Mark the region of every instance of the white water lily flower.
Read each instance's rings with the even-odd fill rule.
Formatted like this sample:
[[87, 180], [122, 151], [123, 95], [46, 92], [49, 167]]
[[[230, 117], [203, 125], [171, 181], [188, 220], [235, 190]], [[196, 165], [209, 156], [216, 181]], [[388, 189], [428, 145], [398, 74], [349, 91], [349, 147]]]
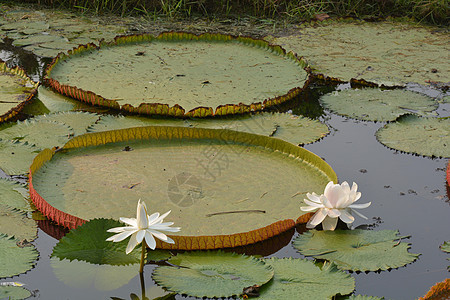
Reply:
[[170, 211], [160, 216], [160, 213], [153, 213], [150, 217], [147, 213], [146, 204], [139, 199], [137, 207], [137, 218], [125, 218], [121, 217], [119, 220], [129, 226], [123, 227], [119, 227], [108, 229], [107, 232], [119, 233], [108, 238], [106, 241], [120, 242], [130, 236], [131, 237], [126, 249], [126, 254], [130, 253], [133, 249], [145, 239], [147, 246], [153, 250], [156, 248], [156, 242], [155, 237], [167, 243], [174, 244], [174, 241], [163, 233], [160, 231], [175, 232], [181, 231], [179, 227], [170, 227], [174, 222], [169, 222], [163, 223], [163, 219], [170, 213]]
[[324, 193], [320, 196], [315, 193], [306, 193], [309, 199], [304, 199], [304, 202], [309, 206], [302, 206], [301, 211], [313, 211], [318, 209], [316, 213], [312, 217], [307, 224], [307, 228], [313, 228], [322, 222], [323, 230], [334, 230], [336, 226], [339, 217], [343, 222], [349, 224], [354, 221], [353, 212], [366, 220], [368, 218], [355, 210], [358, 209], [366, 208], [371, 205], [371, 202], [363, 204], [352, 204], [355, 202], [361, 197], [361, 193], [357, 191], [357, 184], [353, 182], [351, 190], [346, 180], [340, 185], [330, 181], [325, 188]]

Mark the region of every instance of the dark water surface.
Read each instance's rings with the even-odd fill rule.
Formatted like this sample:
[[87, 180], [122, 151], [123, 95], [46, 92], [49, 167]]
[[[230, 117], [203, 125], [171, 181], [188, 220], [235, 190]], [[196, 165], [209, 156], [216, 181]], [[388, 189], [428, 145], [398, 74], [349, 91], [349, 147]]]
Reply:
[[[409, 252], [422, 254], [417, 261], [404, 267], [389, 271], [352, 274], [356, 281], [356, 294], [384, 297], [388, 299], [415, 299], [425, 294], [432, 285], [449, 277], [448, 268], [450, 255], [439, 250], [439, 245], [450, 238], [450, 214], [449, 188], [446, 184], [445, 177], [446, 159], [431, 159], [402, 153], [386, 148], [376, 140], [374, 134], [384, 123], [362, 122], [344, 118], [324, 111], [318, 106], [317, 97], [325, 89], [313, 88], [306, 104], [300, 100], [287, 104], [294, 113], [305, 113], [312, 117], [320, 116], [331, 129], [331, 134], [320, 141], [304, 147], [325, 159], [334, 169], [340, 181], [358, 182], [358, 189], [362, 194], [360, 203], [373, 202], [369, 208], [362, 210], [363, 214], [369, 217], [368, 221], [357, 217], [354, 226], [369, 225], [375, 230], [393, 229], [399, 231], [401, 236], [412, 235], [407, 241], [412, 244]], [[60, 228], [46, 226], [44, 231], [39, 229], [37, 239], [33, 242], [40, 254], [36, 267], [25, 274], [0, 281], [19, 281], [25, 283], [28, 290], [36, 290], [35, 299], [57, 300], [62, 299], [109, 299], [114, 296], [130, 300], [130, 293], [141, 294], [141, 288], [138, 272], [138, 266], [135, 266], [136, 274], [128, 283], [116, 290], [100, 291], [90, 282], [81, 288], [76, 288], [59, 280], [56, 276], [49, 257], [57, 240], [45, 232], [52, 232], [55, 237], [64, 233]], [[18, 51], [10, 46], [0, 43], [0, 58], [13, 64], [25, 67], [35, 80], [40, 79], [47, 60], [38, 59], [30, 54]], [[269, 255], [268, 246], [261, 252], [268, 256], [285, 257], [303, 257], [292, 247], [288, 236], [265, 244], [281, 249]], [[144, 274], [149, 298], [157, 297], [161, 291], [150, 278], [155, 265], [150, 264], [145, 267]], [[441, 104], [438, 112], [440, 116], [449, 116], [450, 104]], [[77, 278], [89, 277], [89, 271], [80, 270], [78, 274], [74, 274]], [[1, 170], [0, 177], [7, 177]], [[440, 91], [429, 91], [429, 93], [437, 93]]]

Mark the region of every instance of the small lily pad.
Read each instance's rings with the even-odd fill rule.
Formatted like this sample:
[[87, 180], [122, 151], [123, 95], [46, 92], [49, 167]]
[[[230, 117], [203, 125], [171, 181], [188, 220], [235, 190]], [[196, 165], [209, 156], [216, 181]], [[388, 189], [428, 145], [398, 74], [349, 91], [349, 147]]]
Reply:
[[443, 252], [450, 253], [450, 241], [445, 241], [440, 247], [440, 248]]
[[409, 153], [413, 153], [426, 156], [437, 157], [450, 157], [450, 118], [427, 118], [410, 115], [406, 115], [401, 117], [395, 122], [387, 124], [376, 132], [377, 140], [386, 146], [393, 149]]
[[355, 287], [355, 280], [348, 274], [337, 269], [335, 265], [327, 263], [320, 267], [309, 260], [301, 259], [285, 258], [281, 259], [273, 257], [273, 258], [263, 260], [269, 265], [273, 267], [275, 274], [272, 280], [267, 284], [261, 287], [260, 296], [256, 299], [296, 299], [300, 300], [319, 299], [329, 299], [338, 294], [344, 295], [352, 293]]
[[31, 296], [31, 295], [30, 291], [22, 287], [14, 286], [0, 286], [0, 299], [16, 300], [25, 299]]
[[339, 269], [357, 271], [371, 271], [384, 270], [401, 267], [416, 260], [420, 254], [408, 253], [409, 244], [401, 242], [402, 236], [397, 236], [398, 231], [392, 230], [373, 231], [356, 229], [352, 230], [320, 231], [312, 230], [299, 235], [293, 242], [294, 247], [302, 254], [306, 256], [311, 256], [317, 259], [322, 259], [332, 261], [337, 265]]
[[34, 240], [37, 236], [37, 227], [36, 222], [32, 219], [28, 218], [26, 213], [16, 210], [12, 209], [5, 205], [0, 205], [0, 232], [7, 235], [12, 236], [19, 240], [24, 240], [30, 241]]
[[274, 275], [273, 269], [262, 261], [253, 257], [219, 251], [215, 252], [188, 252], [172, 257], [168, 262], [182, 268], [163, 266], [154, 269], [153, 278], [158, 284], [171, 291], [196, 297], [231, 297], [241, 294], [244, 288], [255, 284], [262, 285], [268, 282]]
[[[34, 158], [39, 152], [39, 148], [28, 144], [29, 143], [18, 142], [4, 141], [0, 139], [0, 167], [6, 174], [11, 175], [17, 175], [26, 174], [29, 170], [29, 168]], [[1, 130], [0, 133], [1, 136]]]
[[99, 119], [99, 115], [93, 113], [83, 112], [60, 112], [51, 114], [38, 116], [34, 118], [35, 121], [40, 122], [44, 121], [51, 122], [64, 123], [74, 130], [74, 135], [78, 135], [86, 133], [87, 128], [93, 124]]
[[32, 211], [30, 204], [27, 199], [28, 197], [28, 191], [25, 186], [21, 184], [11, 180], [3, 179], [5, 178], [0, 178], [0, 205], [5, 205], [11, 208], [16, 209], [23, 211], [28, 212]]
[[99, 120], [92, 125], [86, 130], [89, 132], [98, 132], [112, 130], [122, 129], [134, 127], [149, 126], [174, 126], [187, 127], [190, 125], [186, 121], [179, 119], [154, 119], [142, 117], [130, 116], [120, 116], [104, 115], [106, 116], [101, 116]]
[[141, 247], [137, 247], [134, 251], [127, 255], [125, 251], [127, 246], [128, 239], [118, 243], [106, 241], [112, 234], [107, 232], [109, 228], [125, 226], [118, 221], [110, 219], [94, 219], [73, 230], [72, 230], [63, 237], [53, 249], [52, 257], [57, 257], [61, 259], [84, 261], [94, 264], [125, 265], [132, 264], [136, 264], [140, 262], [141, 252]]
[[62, 123], [43, 121], [38, 122], [34, 121], [26, 120], [22, 122], [19, 122], [14, 126], [5, 129], [0, 131], [0, 139], [6, 140], [17, 141], [15, 140], [26, 142], [40, 148], [51, 148], [57, 146], [62, 147], [74, 133], [72, 129], [69, 126]]
[[127, 284], [138, 274], [139, 264], [121, 265], [98, 265], [76, 260], [70, 261], [65, 259], [61, 260], [57, 258], [53, 258], [49, 261], [54, 273], [57, 278], [68, 286], [83, 290], [91, 288], [101, 291], [108, 291], [115, 290]]
[[368, 121], [392, 121], [403, 114], [414, 113], [420, 115], [424, 115], [437, 109], [438, 103], [433, 98], [410, 91], [400, 90], [383, 90], [370, 88], [364, 89], [349, 89], [341, 91], [336, 91], [325, 95], [320, 98], [321, 103], [328, 109], [335, 113], [357, 119]]
[[[0, 265], [0, 278], [12, 277], [19, 274], [24, 273], [33, 268], [35, 260], [37, 260], [39, 254], [34, 246], [29, 246], [21, 248], [16, 244], [17, 240], [4, 234], [0, 234], [0, 259], [2, 262]], [[10, 258], [14, 257], [14, 259]]]

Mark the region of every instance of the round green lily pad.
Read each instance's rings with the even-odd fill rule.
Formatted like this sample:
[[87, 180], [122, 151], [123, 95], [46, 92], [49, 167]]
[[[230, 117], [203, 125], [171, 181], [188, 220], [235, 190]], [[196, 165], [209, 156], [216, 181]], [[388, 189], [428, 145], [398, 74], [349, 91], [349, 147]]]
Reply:
[[30, 291], [22, 287], [14, 286], [0, 286], [0, 299], [17, 300], [25, 299], [31, 296], [31, 295]]
[[27, 142], [41, 149], [48, 147], [63, 146], [74, 133], [73, 129], [62, 123], [47, 121], [26, 120], [22, 122], [19, 122], [15, 125], [0, 131], [0, 139], [6, 140]]
[[155, 269], [152, 276], [158, 285], [162, 286], [168, 290], [187, 295], [197, 297], [205, 297], [212, 298], [229, 297], [240, 295], [244, 288], [251, 286], [255, 284], [262, 285], [268, 282], [274, 275], [273, 269], [260, 260], [253, 257], [219, 251], [217, 252], [188, 252], [172, 257], [168, 262], [176, 266], [174, 267], [162, 266]]
[[368, 121], [393, 121], [402, 115], [412, 113], [423, 115], [432, 111], [436, 110], [439, 104], [433, 99], [427, 96], [409, 91], [401, 90], [382, 90], [374, 88], [367, 88], [365, 89], [350, 89], [342, 91], [336, 91], [325, 95], [320, 98], [320, 102], [324, 105], [324, 107], [335, 113], [357, 119]]
[[397, 268], [413, 262], [417, 259], [420, 254], [408, 253], [410, 247], [408, 243], [400, 242], [399, 240], [405, 237], [397, 236], [398, 231], [392, 230], [373, 231], [356, 229], [352, 230], [320, 231], [312, 230], [299, 235], [293, 242], [294, 247], [302, 254], [306, 256], [311, 256], [317, 259], [321, 259], [328, 260], [336, 264], [339, 269], [357, 271], [369, 271], [386, 270], [392, 268]]
[[[34, 158], [39, 152], [39, 148], [28, 144], [29, 143], [17, 142], [5, 141], [0, 139], [0, 167], [6, 174], [11, 175], [19, 175], [28, 173], [31, 164]], [[1, 136], [1, 130], [0, 133]]]
[[329, 299], [338, 294], [344, 295], [352, 293], [355, 287], [355, 280], [348, 274], [337, 269], [335, 265], [327, 263], [320, 267], [315, 264], [311, 261], [304, 259], [283, 258], [281, 259], [273, 257], [273, 258], [263, 260], [269, 265], [273, 267], [275, 273], [273, 279], [267, 284], [261, 287], [259, 299], [296, 299], [300, 300], [319, 299]]
[[28, 197], [28, 191], [25, 186], [21, 184], [11, 180], [0, 178], [0, 206], [5, 205], [11, 208], [23, 211], [28, 212], [32, 211], [30, 204], [27, 199]]
[[311, 191], [320, 192], [330, 180], [336, 181], [336, 175], [330, 166], [311, 152], [278, 139], [227, 130], [157, 126], [149, 126], [86, 134], [74, 138], [56, 153], [48, 149], [40, 153], [31, 167], [30, 194], [35, 206], [51, 219], [71, 229], [87, 220], [99, 218], [135, 217], [138, 198], [144, 200], [154, 213], [172, 211], [167, 219], [182, 230], [172, 234], [176, 244], [158, 243], [157, 248], [165, 247], [180, 249], [210, 249], [250, 244], [267, 239], [293, 227], [297, 218], [305, 213], [298, 209], [299, 202], [292, 199], [297, 195]]
[[0, 233], [7, 234], [5, 235], [14, 236], [18, 240], [26, 240], [29, 242], [33, 240], [37, 237], [37, 226], [36, 222], [32, 219], [27, 217], [26, 213], [11, 208], [5, 205], [0, 205]]
[[38, 116], [33, 119], [37, 122], [41, 122], [43, 121], [61, 123], [68, 125], [73, 131], [74, 135], [78, 135], [86, 133], [88, 127], [94, 124], [101, 117], [98, 115], [93, 113], [83, 112], [60, 112], [51, 114]]
[[393, 149], [409, 153], [413, 153], [425, 156], [438, 157], [450, 157], [450, 118], [427, 118], [410, 115], [406, 115], [401, 117], [395, 122], [387, 124], [376, 132], [376, 136], [377, 140], [386, 146]]
[[[37, 259], [39, 255], [38, 251], [36, 250], [34, 246], [29, 246], [21, 248], [15, 243], [18, 241], [11, 237], [5, 236], [7, 235], [0, 234], [0, 257], [2, 262], [0, 265], [0, 278], [11, 277], [19, 274], [24, 273], [33, 268], [34, 263]], [[14, 257], [14, 259], [10, 258]]]
[[286, 54], [281, 47], [271, 45], [264, 41], [218, 34], [205, 34], [198, 36], [186, 33], [169, 32], [155, 37], [148, 34], [118, 37], [113, 43], [103, 44], [98, 48], [92, 45], [82, 46], [67, 55], [61, 53], [47, 70], [45, 83], [60, 93], [88, 103], [104, 106], [118, 108], [134, 113], [201, 117], [214, 115], [239, 114], [262, 109], [292, 99], [307, 84], [308, 74], [304, 69], [307, 64], [291, 53]]
[[450, 241], [445, 241], [441, 246], [440, 244], [440, 249], [445, 252], [450, 253]]
[[295, 34], [276, 38], [265, 38], [272, 43], [281, 45], [289, 51], [291, 50], [304, 56], [315, 72], [344, 81], [348, 81], [353, 78], [374, 82], [388, 86], [399, 85], [410, 82], [414, 82], [426, 85], [432, 82], [447, 82], [450, 77], [450, 63], [447, 56], [450, 37], [446, 32], [436, 32], [435, 28], [412, 24], [387, 21], [381, 22], [329, 22], [327, 26], [318, 23], [313, 26], [306, 26], [297, 30]]
[[31, 99], [35, 95], [38, 84], [34, 82], [26, 76], [25, 71], [17, 67], [12, 69], [8, 68], [6, 64], [0, 58], [0, 123], [8, 120], [16, 116]]
[[88, 127], [87, 132], [99, 132], [103, 131], [123, 129], [127, 128], [145, 126], [185, 126], [187, 127], [191, 124], [186, 121], [181, 119], [168, 119], [150, 118], [135, 116], [124, 116], [102, 115], [99, 120], [92, 125]]

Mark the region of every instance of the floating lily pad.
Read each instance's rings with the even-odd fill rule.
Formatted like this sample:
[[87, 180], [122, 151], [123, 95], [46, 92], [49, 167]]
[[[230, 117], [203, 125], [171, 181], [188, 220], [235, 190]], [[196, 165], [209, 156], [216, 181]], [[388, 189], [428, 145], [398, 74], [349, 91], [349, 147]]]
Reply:
[[5, 205], [0, 205], [0, 232], [7, 235], [12, 236], [19, 240], [23, 240], [25, 239], [29, 242], [33, 240], [37, 237], [37, 227], [36, 222], [32, 219], [28, 218], [26, 213], [16, 210], [12, 209]]
[[[62, 37], [60, 36], [51, 35], [45, 34], [38, 34], [40, 35], [35, 34], [37, 35], [26, 36], [28, 37], [21, 39], [15, 39], [12, 44], [17, 47], [24, 46], [28, 46], [33, 45], [33, 47], [35, 47], [40, 44], [44, 43], [48, 43], [52, 42], [59, 41], [63, 43], [67, 43], [68, 41]], [[28, 50], [32, 50], [32, 47], [31, 49]]]
[[99, 132], [103, 131], [123, 129], [127, 128], [145, 126], [187, 126], [191, 125], [187, 121], [180, 119], [153, 119], [143, 117], [131, 116], [120, 116], [104, 115], [94, 124], [90, 126], [87, 130], [89, 132]]
[[5, 178], [0, 178], [0, 205], [5, 205], [11, 208], [23, 211], [28, 212], [32, 211], [30, 204], [27, 199], [28, 195], [28, 191], [25, 186], [21, 184], [11, 180], [3, 179]]
[[22, 122], [19, 122], [14, 126], [4, 129], [0, 131], [0, 139], [14, 141], [23, 141], [42, 149], [48, 147], [63, 146], [74, 133], [72, 128], [62, 123], [46, 121], [40, 121], [26, 120]]
[[[34, 158], [39, 152], [39, 148], [28, 144], [29, 143], [18, 142], [4, 141], [0, 139], [0, 167], [6, 174], [11, 175], [18, 175], [25, 174], [29, 171], [29, 167], [31, 164]], [[1, 130], [0, 135], [1, 137]]]
[[192, 34], [170, 32], [154, 37], [148, 34], [118, 37], [113, 43], [103, 44], [98, 48], [91, 44], [74, 49], [68, 55], [60, 54], [47, 69], [45, 83], [60, 93], [91, 104], [122, 109], [133, 113], [201, 117], [214, 115], [240, 114], [279, 104], [296, 96], [307, 83], [308, 74], [304, 69], [307, 64], [291, 53], [286, 54], [281, 47], [271, 45], [264, 41], [218, 34], [205, 34], [198, 36]]
[[401, 90], [383, 90], [370, 88], [364, 89], [350, 89], [342, 91], [336, 91], [325, 95], [320, 98], [321, 103], [330, 110], [335, 113], [357, 119], [369, 121], [392, 121], [405, 114], [413, 113], [423, 115], [435, 110], [439, 104], [433, 99], [427, 96], [409, 91]]
[[447, 241], [443, 243], [440, 247], [441, 250], [445, 252], [450, 253], [450, 241]]
[[348, 81], [353, 78], [361, 79], [386, 85], [398, 85], [410, 82], [415, 82], [425, 85], [431, 82], [447, 82], [450, 77], [450, 63], [447, 56], [450, 37], [446, 32], [436, 32], [434, 28], [410, 24], [394, 22], [330, 22], [328, 26], [318, 23], [313, 26], [306, 26], [297, 30], [295, 35], [285, 36], [277, 38], [266, 38], [271, 42], [282, 46], [304, 56], [316, 72], [344, 81]]
[[56, 277], [68, 286], [85, 290], [85, 289], [94, 288], [100, 291], [108, 291], [115, 290], [127, 284], [137, 275], [139, 268], [139, 264], [125, 265], [101, 265], [91, 264], [87, 262], [74, 260], [73, 261], [65, 260], [61, 260], [57, 258], [51, 258], [50, 264]]
[[188, 120], [193, 126], [199, 128], [205, 128], [228, 129], [275, 137], [294, 144], [307, 144], [315, 141], [325, 136], [329, 131], [326, 125], [316, 120], [312, 120], [308, 118], [285, 113], [262, 113], [258, 114], [239, 117], [232, 117], [217, 119], [204, 119]]
[[63, 96], [50, 90], [41, 85], [38, 89], [37, 97], [43, 104], [47, 109], [49, 111], [44, 113], [53, 113], [58, 112], [69, 111], [77, 109], [83, 109], [89, 106], [77, 101], [76, 101], [71, 98]]
[[[0, 278], [12, 277], [19, 274], [24, 273], [33, 268], [35, 260], [37, 260], [39, 254], [34, 246], [30, 246], [21, 248], [16, 245], [17, 240], [11, 237], [5, 236], [7, 235], [0, 234], [0, 258], [2, 262], [0, 265]], [[14, 259], [10, 258], [14, 257]]]
[[22, 287], [14, 286], [0, 286], [0, 299], [17, 300], [24, 299], [30, 297], [31, 295], [30, 291]]
[[273, 258], [263, 260], [269, 265], [273, 267], [275, 274], [272, 280], [267, 284], [261, 287], [259, 299], [296, 299], [300, 300], [319, 299], [331, 299], [338, 294], [344, 295], [352, 293], [355, 287], [355, 280], [348, 274], [337, 269], [335, 265], [327, 263], [320, 267], [315, 264], [311, 261], [304, 259], [299, 259], [285, 258], [281, 259], [273, 257]]
[[356, 229], [352, 230], [320, 231], [312, 230], [299, 235], [293, 242], [294, 247], [302, 254], [306, 256], [311, 256], [317, 259], [322, 259], [334, 262], [340, 269], [356, 271], [371, 271], [384, 270], [401, 267], [416, 260], [420, 254], [408, 253], [409, 244], [396, 240], [402, 240], [403, 236], [397, 236], [398, 231], [392, 230], [373, 231]]
[[[267, 239], [293, 227], [297, 218], [304, 213], [298, 209], [299, 201], [292, 201], [293, 196], [305, 191], [320, 192], [330, 180], [336, 181], [336, 176], [332, 168], [317, 156], [307, 150], [277, 139], [235, 131], [193, 128], [154, 126], [86, 134], [74, 138], [56, 153], [46, 148], [34, 161], [30, 181], [30, 194], [36, 207], [57, 223], [72, 228], [94, 218], [134, 217], [137, 198], [144, 199], [152, 211], [165, 212], [172, 209], [169, 219], [182, 229], [180, 233], [173, 233], [176, 244], [158, 242], [157, 247], [184, 249], [211, 249], [246, 245]], [[245, 182], [245, 191], [239, 188]]]
[[0, 123], [8, 120], [16, 116], [31, 99], [35, 95], [38, 84], [34, 82], [29, 78], [26, 75], [24, 70], [16, 67], [12, 69], [8, 68], [4, 62], [0, 59]]
[[413, 153], [426, 156], [445, 157], [450, 157], [450, 118], [427, 118], [410, 115], [406, 115], [401, 117], [395, 122], [387, 124], [376, 132], [377, 140], [386, 146], [393, 149], [409, 153]]
[[162, 266], [155, 269], [152, 276], [158, 285], [162, 286], [168, 290], [187, 295], [197, 297], [207, 297], [211, 298], [230, 297], [241, 294], [243, 289], [255, 284], [262, 285], [268, 282], [274, 275], [273, 269], [260, 260], [254, 257], [218, 251], [219, 252], [191, 252], [177, 255], [171, 258], [168, 262], [182, 268]]
[[74, 131], [74, 135], [78, 135], [86, 133], [88, 127], [92, 125], [99, 119], [99, 115], [93, 113], [81, 112], [61, 112], [47, 115], [43, 115], [35, 117], [33, 121], [40, 122], [45, 121], [52, 122], [63, 123], [67, 125]]

